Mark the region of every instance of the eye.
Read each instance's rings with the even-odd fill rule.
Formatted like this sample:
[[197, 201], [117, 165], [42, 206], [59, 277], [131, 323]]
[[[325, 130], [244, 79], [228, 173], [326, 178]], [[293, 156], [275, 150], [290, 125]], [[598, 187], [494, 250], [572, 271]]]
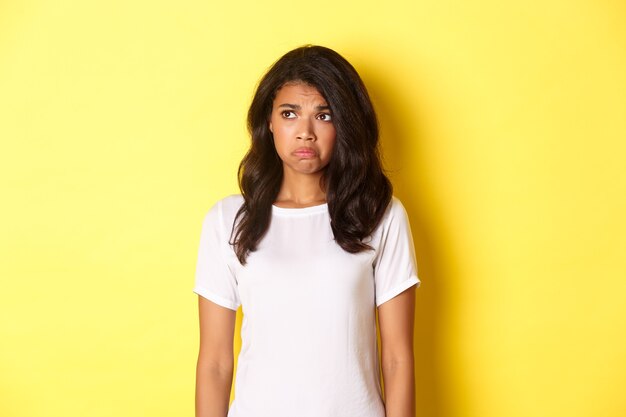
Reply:
[[321, 120], [326, 121], [330, 121], [332, 120], [332, 116], [328, 113], [323, 113], [317, 116]]
[[292, 119], [290, 118], [295, 118], [295, 116], [296, 116], [294, 112], [290, 110], [284, 110], [286, 111], [282, 111], [281, 114], [283, 118]]

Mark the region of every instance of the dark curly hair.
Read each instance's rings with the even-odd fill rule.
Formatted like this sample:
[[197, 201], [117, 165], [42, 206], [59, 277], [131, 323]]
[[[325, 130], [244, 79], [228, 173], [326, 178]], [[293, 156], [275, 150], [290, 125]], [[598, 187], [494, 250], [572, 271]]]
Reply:
[[378, 147], [379, 133], [377, 118], [366, 88], [354, 67], [343, 57], [331, 49], [321, 46], [307, 45], [295, 49], [287, 53], [274, 63], [260, 81], [248, 112], [247, 125], [251, 138], [251, 146], [240, 163], [238, 173], [239, 185], [244, 202], [236, 215], [231, 234], [231, 241], [240, 262], [245, 265], [248, 253], [256, 250], [258, 243], [269, 228], [273, 205], [280, 189], [283, 176], [283, 166], [274, 146], [269, 124], [274, 99], [278, 90], [287, 83], [300, 82], [315, 87], [325, 99], [330, 107], [336, 132], [336, 139], [331, 159], [324, 171], [320, 185], [325, 191], [334, 239], [346, 252], [355, 253], [372, 248], [362, 240], [370, 236], [381, 220], [392, 197], [392, 185], [383, 171]]

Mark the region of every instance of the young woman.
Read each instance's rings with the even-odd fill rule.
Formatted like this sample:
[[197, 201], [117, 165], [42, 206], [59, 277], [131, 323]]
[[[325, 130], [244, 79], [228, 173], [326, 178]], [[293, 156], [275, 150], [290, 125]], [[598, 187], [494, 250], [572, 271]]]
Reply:
[[[248, 126], [253, 141], [239, 168], [240, 194], [220, 199], [207, 213], [202, 226], [194, 290], [199, 295], [200, 343], [196, 379], [196, 417], [411, 417], [415, 416], [413, 347], [414, 290], [419, 284], [410, 227], [405, 209], [392, 192], [391, 184], [383, 172], [378, 152], [378, 128], [375, 113], [364, 84], [351, 64], [334, 51], [320, 46], [305, 46], [291, 51], [278, 60], [262, 78], [249, 109]], [[233, 374], [233, 341], [236, 311], [241, 304], [243, 315], [241, 332], [242, 344], [235, 381], [235, 398], [229, 409], [229, 398]], [[377, 352], [376, 311], [381, 339], [381, 363]], [[383, 368], [384, 401], [378, 369]]]

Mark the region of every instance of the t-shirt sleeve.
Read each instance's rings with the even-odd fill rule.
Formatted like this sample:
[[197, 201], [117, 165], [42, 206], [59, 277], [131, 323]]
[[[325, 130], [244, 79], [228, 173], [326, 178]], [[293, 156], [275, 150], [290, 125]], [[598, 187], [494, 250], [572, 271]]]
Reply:
[[374, 263], [375, 297], [377, 307], [396, 296], [413, 285], [419, 287], [420, 283], [417, 273], [414, 244], [407, 214], [403, 205], [397, 198], [393, 197], [389, 211], [382, 220], [380, 241]]
[[241, 304], [235, 275], [227, 263], [226, 252], [229, 248], [228, 237], [224, 232], [225, 230], [223, 222], [222, 202], [218, 201], [205, 216], [202, 226], [195, 275], [195, 284], [193, 292], [221, 306], [234, 310]]

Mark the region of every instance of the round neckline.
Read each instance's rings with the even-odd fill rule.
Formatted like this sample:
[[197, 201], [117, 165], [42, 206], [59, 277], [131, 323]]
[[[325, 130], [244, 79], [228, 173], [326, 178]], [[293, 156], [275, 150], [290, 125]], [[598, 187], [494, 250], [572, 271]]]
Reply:
[[276, 206], [275, 204], [272, 204], [272, 209], [273, 213], [282, 214], [292, 215], [305, 214], [318, 213], [327, 212], [328, 208], [327, 209], [328, 203], [324, 203], [312, 206], [295, 208], [288, 208]]

